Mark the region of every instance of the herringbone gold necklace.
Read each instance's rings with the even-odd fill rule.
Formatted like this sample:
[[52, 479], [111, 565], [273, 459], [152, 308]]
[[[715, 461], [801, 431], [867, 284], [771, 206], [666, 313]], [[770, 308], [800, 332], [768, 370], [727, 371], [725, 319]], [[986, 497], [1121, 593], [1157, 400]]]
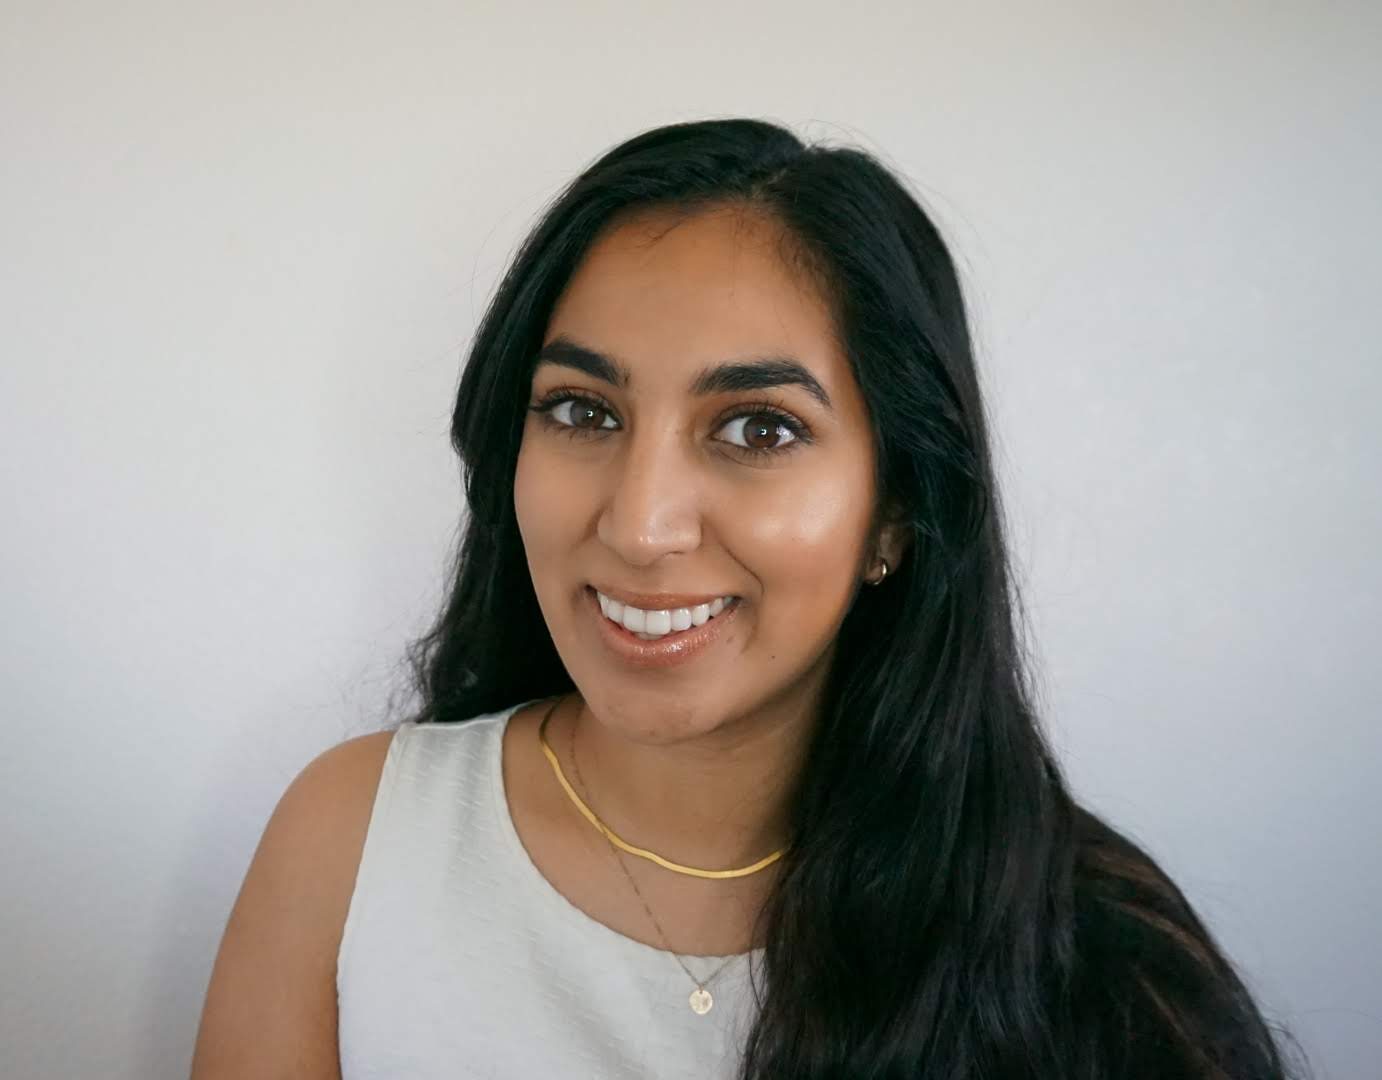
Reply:
[[630, 844], [619, 837], [600, 820], [573, 789], [565, 776], [558, 759], [547, 741], [545, 733], [548, 722], [557, 703], [553, 702], [539, 727], [539, 737], [542, 748], [565, 792], [585, 818], [612, 843], [623, 851], [639, 856], [667, 869], [680, 873], [703, 878], [718, 879], [744, 877], [762, 870], [782, 857], [786, 849], [781, 849], [746, 867], [728, 870], [709, 870], [687, 866], [670, 861], [648, 850]]

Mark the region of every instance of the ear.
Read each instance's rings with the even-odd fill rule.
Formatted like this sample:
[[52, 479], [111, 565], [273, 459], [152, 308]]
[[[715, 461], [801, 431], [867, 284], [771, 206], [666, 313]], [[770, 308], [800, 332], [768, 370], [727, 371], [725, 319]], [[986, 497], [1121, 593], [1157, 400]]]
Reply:
[[876, 566], [880, 560], [887, 560], [890, 574], [896, 571], [911, 544], [912, 530], [901, 505], [894, 500], [885, 504], [881, 511], [869, 566]]

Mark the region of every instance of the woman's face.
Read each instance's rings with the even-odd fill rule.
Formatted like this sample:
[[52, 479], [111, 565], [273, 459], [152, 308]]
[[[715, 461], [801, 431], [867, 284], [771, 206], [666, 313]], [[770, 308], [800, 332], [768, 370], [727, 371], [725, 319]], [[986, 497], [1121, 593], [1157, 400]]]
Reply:
[[[553, 311], [532, 385], [515, 480], [515, 508], [535, 591], [556, 648], [585, 701], [601, 720], [642, 741], [666, 742], [699, 735], [764, 709], [813, 709], [833, 653], [833, 641], [863, 574], [873, 573], [874, 449], [864, 400], [838, 343], [826, 304], [812, 285], [782, 261], [774, 224], [742, 212], [715, 210], [682, 220], [647, 212], [607, 231], [590, 249]], [[712, 600], [735, 597], [722, 611]]]

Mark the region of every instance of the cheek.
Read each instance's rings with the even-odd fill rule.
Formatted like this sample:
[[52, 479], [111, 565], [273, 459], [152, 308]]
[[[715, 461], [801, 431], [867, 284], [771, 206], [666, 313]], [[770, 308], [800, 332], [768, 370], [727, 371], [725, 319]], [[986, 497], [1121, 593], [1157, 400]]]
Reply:
[[[516, 464], [514, 479], [514, 507], [516, 519], [531, 566], [538, 569], [548, 561], [542, 557], [559, 546], [563, 515], [570, 500], [570, 489], [556, 480], [554, 471], [545, 465], [542, 452], [525, 436]], [[564, 489], [568, 497], [562, 498]]]
[[804, 617], [835, 618], [853, 587], [853, 577], [866, 535], [871, 506], [871, 484], [868, 478], [848, 469], [834, 477], [810, 476], [798, 487], [785, 487], [768, 498], [759, 499], [734, 522], [733, 533], [738, 539], [738, 553], [762, 584], [763, 602], [769, 611], [782, 615], [794, 609]]

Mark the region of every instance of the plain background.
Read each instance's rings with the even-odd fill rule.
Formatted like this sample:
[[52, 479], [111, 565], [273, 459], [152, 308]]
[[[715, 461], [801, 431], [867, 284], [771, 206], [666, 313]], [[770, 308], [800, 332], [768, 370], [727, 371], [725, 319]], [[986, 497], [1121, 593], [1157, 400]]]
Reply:
[[0, 10], [0, 635], [4, 720], [0, 775], [0, 1073], [17, 1078], [185, 1076], [215, 946], [260, 831], [283, 788], [312, 756], [343, 738], [385, 726], [404, 644], [433, 614], [462, 502], [445, 430], [463, 352], [501, 270], [544, 202], [595, 156], [637, 131], [674, 120], [746, 114], [784, 121], [804, 136], [866, 146], [907, 177], [946, 231], [964, 270], [1044, 686], [1043, 707], [1077, 792], [1161, 858], [1238, 964], [1270, 1017], [1296, 1030], [1323, 1078], [1373, 1077], [1382, 1052], [1379, 586], [1379, 253], [1382, 249], [1382, 5], [1359, 3], [810, 4], [144, 3], [5, 3]]

